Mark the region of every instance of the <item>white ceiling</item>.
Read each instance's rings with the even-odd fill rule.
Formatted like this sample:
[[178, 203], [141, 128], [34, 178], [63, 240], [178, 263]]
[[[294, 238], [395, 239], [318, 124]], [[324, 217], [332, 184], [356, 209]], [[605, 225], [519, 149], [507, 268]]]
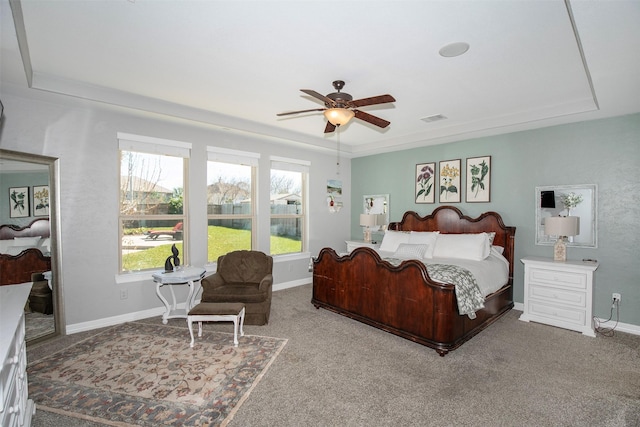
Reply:
[[[339, 131], [343, 152], [352, 157], [583, 120], [640, 112], [640, 0], [601, 1], [597, 0], [349, 1], [29, 0], [2, 0], [2, 82], [28, 86], [38, 89], [209, 123], [225, 129], [287, 140], [325, 150], [336, 150], [336, 133], [324, 135], [325, 117], [319, 112], [277, 118], [276, 113], [322, 107], [322, 103], [300, 92], [304, 88], [327, 94], [334, 91], [331, 81], [340, 79], [346, 82], [344, 90], [356, 99], [385, 94], [394, 95], [396, 103], [360, 108], [392, 123], [384, 130], [355, 119]], [[462, 56], [447, 59], [438, 54], [439, 49], [452, 42], [468, 42], [471, 49]], [[442, 113], [448, 119], [429, 123], [421, 118]]]

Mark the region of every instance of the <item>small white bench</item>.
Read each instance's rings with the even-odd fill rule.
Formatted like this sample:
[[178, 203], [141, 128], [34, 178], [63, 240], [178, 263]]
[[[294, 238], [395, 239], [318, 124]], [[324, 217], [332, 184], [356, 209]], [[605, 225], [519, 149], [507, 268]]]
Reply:
[[243, 327], [245, 315], [245, 305], [242, 303], [200, 303], [192, 308], [188, 313], [187, 317], [187, 321], [191, 338], [190, 348], [194, 346], [194, 337], [192, 327], [193, 322], [198, 322], [198, 337], [202, 337], [202, 322], [213, 321], [232, 321], [234, 324], [234, 346], [238, 347], [238, 326], [239, 324], [240, 336], [244, 336]]

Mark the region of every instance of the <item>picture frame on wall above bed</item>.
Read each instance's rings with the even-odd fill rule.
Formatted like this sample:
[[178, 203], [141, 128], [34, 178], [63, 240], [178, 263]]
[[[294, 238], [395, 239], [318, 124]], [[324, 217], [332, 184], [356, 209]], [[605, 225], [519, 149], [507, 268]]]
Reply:
[[454, 159], [456, 160], [439, 161], [439, 180], [440, 184], [439, 189], [439, 199], [440, 203], [461, 203], [461, 159]]
[[416, 165], [415, 186], [415, 204], [430, 204], [435, 203], [435, 195], [437, 186], [435, 183], [435, 162], [429, 163], [421, 163]]
[[18, 218], [29, 217], [29, 187], [10, 187], [9, 192], [10, 218]]
[[475, 203], [490, 202], [491, 172], [492, 168], [491, 163], [491, 156], [481, 156], [483, 157], [466, 158], [466, 203]]
[[49, 216], [49, 185], [43, 185], [41, 186], [33, 186], [32, 198], [33, 217], [42, 216]]

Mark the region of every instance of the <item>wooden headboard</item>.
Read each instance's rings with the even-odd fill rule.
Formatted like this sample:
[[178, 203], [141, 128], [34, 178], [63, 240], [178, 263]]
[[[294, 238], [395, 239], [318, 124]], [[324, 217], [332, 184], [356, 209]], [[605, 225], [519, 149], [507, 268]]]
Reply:
[[28, 225], [24, 227], [20, 227], [15, 225], [7, 225], [9, 224], [0, 225], [0, 240], [12, 239], [15, 237], [34, 237], [39, 236], [45, 238], [50, 236], [50, 226], [48, 218], [44, 218], [40, 219], [36, 219]]
[[493, 245], [504, 247], [503, 255], [509, 262], [509, 282], [513, 283], [515, 227], [506, 226], [498, 212], [487, 212], [482, 214], [477, 218], [473, 218], [463, 215], [458, 208], [451, 206], [439, 206], [430, 215], [423, 217], [413, 211], [407, 211], [400, 222], [393, 222], [388, 225], [389, 230], [404, 231], [439, 231], [443, 233], [471, 233], [496, 232]]
[[[6, 254], [0, 254], [0, 286], [5, 285], [22, 283], [31, 281], [32, 274], [51, 270], [51, 258], [48, 256], [44, 256], [40, 250], [35, 248], [31, 248], [23, 251], [19, 254], [14, 256]], [[49, 218], [44, 218], [35, 220], [25, 227], [20, 227], [13, 225], [0, 225], [0, 239], [5, 240], [13, 239], [15, 237], [34, 237], [39, 236], [45, 238], [50, 237]]]

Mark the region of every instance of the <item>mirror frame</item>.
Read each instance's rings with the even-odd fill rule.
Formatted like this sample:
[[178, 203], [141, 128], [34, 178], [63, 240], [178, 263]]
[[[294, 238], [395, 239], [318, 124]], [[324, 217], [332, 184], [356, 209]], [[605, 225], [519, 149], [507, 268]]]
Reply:
[[[584, 185], [569, 185], [547, 186], [536, 187], [535, 192], [535, 205], [536, 209], [535, 220], [535, 245], [554, 245], [557, 239], [548, 236], [544, 234], [544, 218], [561, 214], [566, 215], [566, 210], [563, 206], [558, 195], [572, 192], [583, 195], [583, 201], [575, 208], [571, 209], [571, 215], [580, 217], [580, 235], [569, 239], [565, 245], [572, 247], [593, 248], [597, 248], [597, 184], [586, 184]], [[556, 204], [556, 208], [541, 208], [541, 195], [543, 191], [554, 191]], [[585, 233], [588, 229], [589, 233]]]
[[49, 172], [50, 208], [49, 214], [51, 247], [51, 262], [52, 280], [55, 285], [53, 294], [54, 304], [54, 318], [55, 332], [29, 341], [29, 343], [38, 342], [59, 335], [66, 335], [63, 298], [63, 285], [60, 267], [62, 265], [61, 258], [59, 227], [59, 211], [60, 207], [58, 202], [59, 198], [58, 193], [58, 159], [51, 157], [41, 155], [19, 152], [10, 150], [0, 149], [0, 158], [28, 163], [40, 164], [48, 166]]
[[371, 227], [371, 231], [376, 232], [381, 232], [385, 230], [389, 223], [389, 194], [379, 194], [375, 195], [363, 195], [363, 209], [362, 213], [377, 214], [385, 214], [385, 224], [380, 226]]

